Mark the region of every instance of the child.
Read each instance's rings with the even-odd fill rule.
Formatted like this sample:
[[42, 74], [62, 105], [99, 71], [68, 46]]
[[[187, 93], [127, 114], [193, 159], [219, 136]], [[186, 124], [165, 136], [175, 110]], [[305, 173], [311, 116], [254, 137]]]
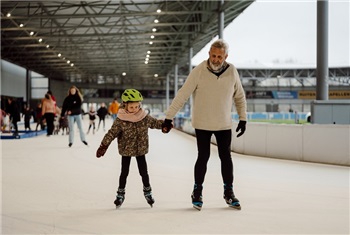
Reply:
[[143, 98], [140, 92], [134, 89], [126, 89], [122, 95], [122, 107], [119, 109], [117, 117], [109, 131], [105, 135], [97, 151], [96, 156], [99, 158], [104, 155], [111, 142], [116, 138], [118, 139], [118, 147], [119, 153], [122, 157], [121, 166], [121, 172], [119, 180], [119, 185], [116, 198], [114, 202], [117, 208], [121, 206], [125, 198], [125, 189], [127, 177], [128, 176], [131, 157], [135, 156], [141, 177], [142, 177], [144, 195], [148, 203], [152, 207], [154, 201], [152, 194], [145, 156], [148, 152], [149, 145], [148, 138], [148, 128], [157, 129], [161, 129], [163, 121], [155, 119], [149, 115], [140, 107]]
[[95, 107], [91, 106], [89, 112], [87, 113], [89, 116], [89, 127], [87, 133], [88, 135], [92, 126], [93, 128], [93, 134], [95, 134], [95, 121], [97, 113], [94, 108]]

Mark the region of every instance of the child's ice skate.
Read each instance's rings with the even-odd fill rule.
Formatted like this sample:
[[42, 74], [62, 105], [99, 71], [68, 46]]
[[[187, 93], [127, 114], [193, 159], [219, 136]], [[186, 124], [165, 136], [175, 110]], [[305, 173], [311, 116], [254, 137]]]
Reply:
[[123, 189], [119, 188], [117, 192], [117, 195], [115, 200], [114, 203], [116, 206], [116, 208], [119, 208], [123, 203], [125, 199], [125, 189]]
[[152, 191], [151, 186], [147, 187], [143, 187], [143, 190], [145, 198], [148, 204], [149, 204], [152, 208], [155, 201], [153, 197], [152, 196]]

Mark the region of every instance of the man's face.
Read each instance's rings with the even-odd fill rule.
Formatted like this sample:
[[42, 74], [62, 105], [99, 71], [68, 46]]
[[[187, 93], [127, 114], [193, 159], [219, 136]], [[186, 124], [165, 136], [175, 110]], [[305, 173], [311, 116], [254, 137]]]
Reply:
[[222, 66], [228, 55], [226, 54], [224, 49], [214, 48], [216, 47], [211, 47], [211, 48], [209, 52], [209, 58], [210, 66], [214, 71], [219, 70]]

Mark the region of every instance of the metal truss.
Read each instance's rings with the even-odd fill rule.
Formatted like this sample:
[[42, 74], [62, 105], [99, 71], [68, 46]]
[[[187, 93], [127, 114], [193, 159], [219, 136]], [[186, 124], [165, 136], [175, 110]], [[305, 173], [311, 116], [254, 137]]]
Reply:
[[[1, 58], [53, 79], [66, 80], [73, 82], [100, 84], [110, 83], [114, 85], [130, 86], [157, 85], [176, 64], [184, 67], [188, 60], [188, 51], [191, 46], [195, 55], [214, 37], [218, 34], [218, 12], [224, 12], [224, 27], [229, 24], [253, 2], [245, 0], [225, 1], [222, 6], [220, 1], [168, 1], [146, 0], [126, 0], [124, 1], [1, 1]], [[186, 69], [182, 72], [187, 73]]]
[[[238, 69], [239, 74], [243, 84], [248, 87], [267, 86], [295, 86], [300, 87], [316, 86], [316, 68], [295, 69], [291, 68], [289, 69]], [[350, 86], [350, 67], [341, 67], [337, 68], [329, 68], [329, 84], [336, 86]]]

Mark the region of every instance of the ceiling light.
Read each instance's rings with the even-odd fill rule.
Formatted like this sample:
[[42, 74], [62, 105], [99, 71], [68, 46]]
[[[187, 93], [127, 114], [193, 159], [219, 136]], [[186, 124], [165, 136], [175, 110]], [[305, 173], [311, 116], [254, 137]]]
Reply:
[[149, 58], [145, 58], [145, 61], [149, 61]]
[[147, 54], [150, 54], [151, 52], [152, 51], [147, 51]]
[[61, 53], [60, 54], [59, 52], [58, 57], [61, 57]]
[[158, 77], [158, 74], [154, 74], [154, 77]]
[[157, 13], [161, 13], [161, 9], [157, 9]]
[[145, 64], [148, 64], [148, 61], [145, 61]]
[[41, 38], [37, 41], [42, 42], [42, 38]]
[[30, 33], [30, 36], [33, 36], [34, 34], [34, 32], [32, 30]]
[[151, 41], [148, 43], [151, 45], [154, 43]]
[[75, 65], [73, 63], [69, 66], [73, 67]]
[[6, 16], [9, 17], [11, 16], [11, 13], [7, 13]]
[[47, 45], [46, 48], [49, 48], [51, 46]]
[[68, 60], [67, 62], [69, 65], [70, 61], [70, 60]]
[[157, 30], [158, 29], [154, 28], [153, 27], [152, 32], [156, 32]]
[[159, 23], [159, 21], [160, 20], [156, 19], [155, 18], [154, 23]]
[[126, 72], [123, 72], [122, 75], [125, 76], [126, 76]]
[[151, 55], [146, 55], [147, 58], [151, 57], [149, 56]]
[[22, 22], [19, 26], [19, 27], [23, 27], [24, 25]]
[[152, 34], [150, 38], [153, 39], [154, 39], [155, 36], [153, 35]]

